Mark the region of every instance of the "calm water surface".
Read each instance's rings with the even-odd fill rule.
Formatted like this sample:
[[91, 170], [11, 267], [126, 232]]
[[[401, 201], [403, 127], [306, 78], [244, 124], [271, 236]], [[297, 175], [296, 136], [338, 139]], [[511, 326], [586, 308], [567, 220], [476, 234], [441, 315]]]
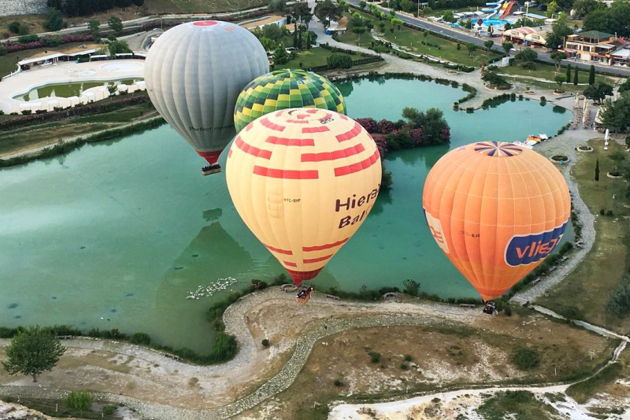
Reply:
[[[204, 350], [213, 339], [203, 313], [213, 300], [225, 297], [227, 291], [195, 301], [185, 299], [188, 292], [230, 275], [239, 280], [232, 288], [243, 288], [253, 278], [269, 279], [283, 270], [249, 232], [236, 214], [226, 190], [224, 174], [206, 177], [198, 175], [202, 162], [174, 131], [166, 126], [114, 142], [91, 144], [64, 156], [0, 170], [0, 326], [70, 324], [81, 328], [118, 328], [124, 332], [146, 331], [161, 343]], [[421, 215], [421, 186], [430, 167], [450, 147], [442, 146], [390, 153], [384, 165], [393, 173], [394, 185], [389, 193], [380, 197], [373, 211], [357, 234], [333, 259], [314, 284], [355, 291], [363, 287], [400, 286], [406, 278], [419, 281], [423, 290], [443, 296], [469, 297], [477, 294], [435, 246]], [[452, 131], [451, 147], [479, 140], [521, 140], [531, 133], [554, 133], [570, 120], [570, 113], [559, 114], [534, 102], [510, 102], [496, 108], [471, 114], [452, 111], [452, 103], [466, 92], [429, 82], [399, 80], [365, 81], [341, 84], [351, 116], [398, 119], [404, 106], [442, 108]]]

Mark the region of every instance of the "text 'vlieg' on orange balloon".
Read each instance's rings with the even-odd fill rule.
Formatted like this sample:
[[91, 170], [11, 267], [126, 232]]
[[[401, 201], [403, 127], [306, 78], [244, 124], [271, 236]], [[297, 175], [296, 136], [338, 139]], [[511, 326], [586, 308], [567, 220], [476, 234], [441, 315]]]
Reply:
[[484, 300], [490, 300], [500, 296], [538, 265], [549, 255], [560, 241], [567, 225], [571, 209], [570, 195], [564, 178], [554, 165], [541, 155], [527, 148], [510, 143], [489, 141], [475, 143], [456, 148], [439, 159], [427, 176], [422, 199], [427, 223], [436, 242], [449, 259], [477, 290]]

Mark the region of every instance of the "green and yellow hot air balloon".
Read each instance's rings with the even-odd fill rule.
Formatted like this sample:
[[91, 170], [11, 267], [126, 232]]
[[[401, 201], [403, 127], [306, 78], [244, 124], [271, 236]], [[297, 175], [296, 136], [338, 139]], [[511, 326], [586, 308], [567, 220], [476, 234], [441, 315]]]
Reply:
[[345, 102], [341, 93], [329, 80], [313, 72], [291, 69], [281, 69], [258, 77], [249, 83], [242, 91], [237, 100], [234, 113], [234, 125], [238, 132], [251, 122], [260, 117], [271, 112], [289, 108], [308, 107], [324, 109], [346, 114]]

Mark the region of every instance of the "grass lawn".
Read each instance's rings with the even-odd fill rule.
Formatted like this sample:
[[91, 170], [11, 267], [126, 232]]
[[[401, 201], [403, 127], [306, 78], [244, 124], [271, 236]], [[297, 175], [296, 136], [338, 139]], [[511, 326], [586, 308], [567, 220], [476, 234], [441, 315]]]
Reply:
[[[555, 79], [556, 75], [566, 75], [566, 67], [560, 67], [560, 71], [556, 72], [555, 66], [551, 64], [536, 62], [533, 70], [526, 69], [517, 64], [499, 68], [499, 73], [504, 74], [526, 76], [539, 78], [549, 80], [555, 84]], [[589, 70], [580, 69], [578, 73], [578, 83], [588, 84]], [[596, 74], [596, 81], [603, 82], [610, 84], [614, 84], [613, 80], [603, 75]], [[574, 71], [575, 71], [572, 67], [571, 74], [571, 78], [570, 83], [564, 83], [562, 88], [569, 88], [574, 87], [573, 83]], [[578, 86], [581, 91], [587, 86]]]
[[[630, 209], [623, 207], [623, 199], [627, 183], [620, 179], [611, 179], [606, 176], [607, 172], [614, 169], [614, 162], [606, 156], [616, 151], [623, 151], [623, 147], [614, 142], [610, 142], [608, 151], [603, 150], [602, 139], [589, 142], [595, 149], [593, 153], [579, 153], [579, 160], [572, 170], [572, 174], [578, 183], [581, 196], [592, 212], [597, 215], [596, 224], [597, 235], [593, 248], [576, 270], [555, 288], [548, 292], [536, 302], [560, 313], [573, 313], [584, 320], [613, 329], [621, 333], [627, 333], [630, 329], [630, 318], [620, 319], [607, 311], [607, 304], [613, 292], [620, 283], [624, 274], [628, 269], [628, 247], [630, 243], [630, 225], [626, 219], [630, 214]], [[600, 170], [599, 181], [594, 181], [595, 160], [599, 160]], [[613, 210], [614, 217], [600, 215], [600, 209]]]
[[[303, 50], [298, 53], [297, 57], [282, 65], [276, 65], [273, 69], [292, 68], [300, 68], [307, 69], [319, 66], [325, 66], [327, 63], [327, 57], [331, 55], [334, 52], [327, 49], [319, 47], [315, 47], [308, 50]], [[364, 58], [359, 54], [350, 54], [354, 61]]]
[[33, 34], [34, 33], [44, 32], [45, 30], [43, 26], [45, 19], [44, 15], [22, 15], [18, 16], [0, 16], [0, 33], [10, 33], [11, 37], [16, 35], [9, 31], [8, 27], [12, 22], [16, 21], [24, 23], [29, 27], [29, 33]]
[[[420, 54], [428, 55], [452, 62], [470, 66], [479, 66], [487, 62], [492, 58], [498, 57], [499, 53], [489, 52], [479, 47], [474, 53], [469, 54], [464, 44], [460, 44], [460, 49], [457, 48], [458, 42], [437, 36], [429, 32], [416, 30], [403, 26], [398, 29], [394, 28], [389, 21], [383, 20], [385, 24], [384, 28], [384, 32], [381, 36], [390, 42], [394, 43], [411, 51]], [[368, 32], [359, 36], [353, 32], [348, 32], [340, 36], [340, 41], [362, 46], [368, 46], [372, 40]], [[380, 21], [375, 17], [366, 13], [359, 12], [362, 17], [372, 20], [375, 30], [380, 34]]]

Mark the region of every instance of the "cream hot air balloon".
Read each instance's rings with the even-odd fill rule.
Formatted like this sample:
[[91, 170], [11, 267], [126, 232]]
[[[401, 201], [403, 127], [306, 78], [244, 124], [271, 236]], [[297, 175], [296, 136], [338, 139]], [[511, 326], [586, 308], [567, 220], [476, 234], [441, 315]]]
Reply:
[[233, 113], [236, 100], [243, 87], [253, 79], [269, 71], [268, 58], [263, 47], [253, 34], [238, 25], [219, 21], [198, 21], [179, 25], [167, 31], [157, 39], [149, 51], [145, 64], [145, 79], [149, 97], [160, 114], [211, 166], [204, 168], [205, 173], [219, 172], [217, 161], [221, 152], [233, 137]]
[[314, 278], [339, 249], [348, 241], [367, 217], [378, 195], [381, 179], [381, 165], [379, 153], [373, 139], [359, 124], [350, 118], [332, 111], [310, 108], [294, 108], [268, 114], [247, 125], [237, 136], [228, 152], [226, 178], [230, 195], [238, 212], [246, 224], [267, 249], [277, 258], [298, 285], [303, 281]]

